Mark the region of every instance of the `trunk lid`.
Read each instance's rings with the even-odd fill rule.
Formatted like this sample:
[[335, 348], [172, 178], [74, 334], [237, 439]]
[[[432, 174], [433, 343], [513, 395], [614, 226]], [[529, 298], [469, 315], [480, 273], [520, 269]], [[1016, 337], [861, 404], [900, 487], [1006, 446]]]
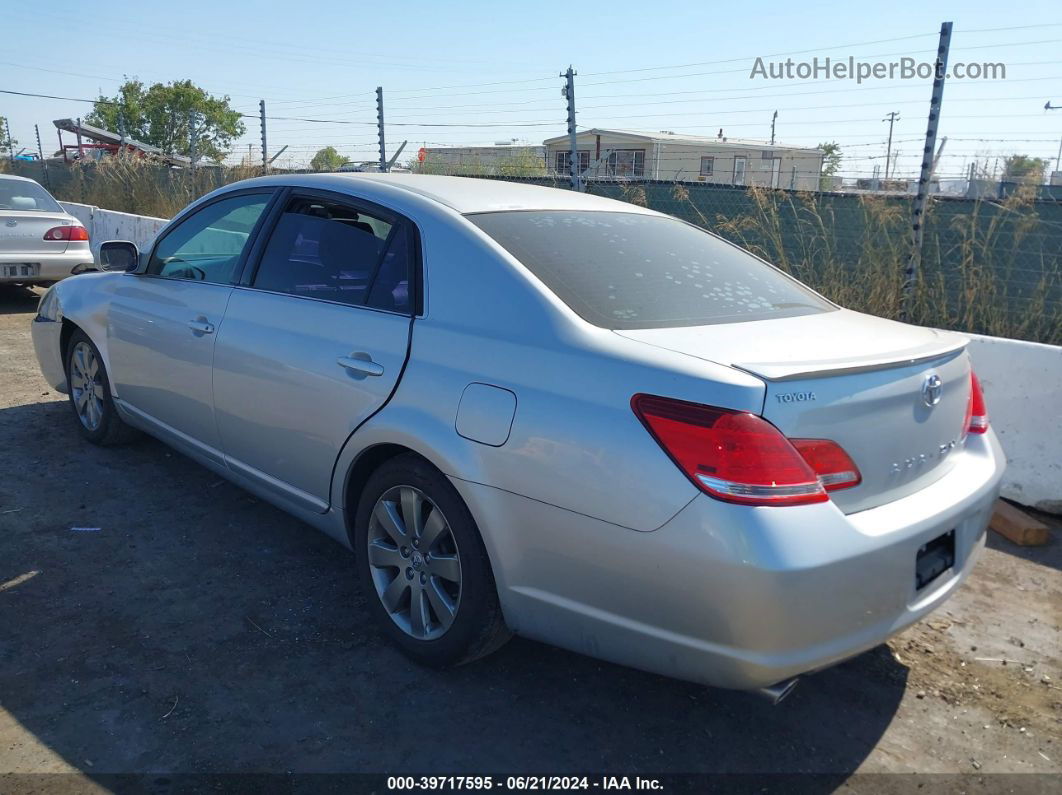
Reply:
[[[741, 369], [762, 379], [767, 385], [762, 415], [789, 437], [830, 439], [841, 445], [859, 467], [863, 481], [856, 487], [831, 492], [831, 498], [846, 513], [869, 509], [915, 492], [948, 473], [965, 436], [963, 426], [970, 388], [969, 367], [964, 338], [945, 332], [911, 326], [844, 310], [815, 315], [700, 327], [616, 331], [625, 337]], [[940, 379], [939, 394], [926, 383], [934, 375]]]
[[31, 254], [64, 253], [69, 242], [64, 240], [56, 241], [44, 240], [44, 234], [53, 227], [75, 225], [70, 216], [61, 212], [44, 212], [8, 210], [0, 209], [0, 254], [6, 255], [21, 254], [31, 255], [26, 261], [32, 261]]

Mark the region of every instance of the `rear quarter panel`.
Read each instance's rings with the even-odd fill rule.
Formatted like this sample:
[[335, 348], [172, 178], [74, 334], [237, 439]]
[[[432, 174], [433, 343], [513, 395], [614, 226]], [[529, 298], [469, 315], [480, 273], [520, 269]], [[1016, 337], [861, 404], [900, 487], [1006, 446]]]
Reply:
[[[387, 405], [355, 433], [340, 459], [332, 499], [342, 505], [343, 474], [361, 451], [380, 443], [400, 443], [421, 453], [451, 477], [495, 487], [631, 529], [649, 531], [658, 528], [699, 493], [651, 438], [630, 408], [630, 398], [640, 391], [753, 411], [762, 407], [763, 383], [755, 377], [699, 359], [637, 343], [581, 321], [508, 254], [460, 216], [440, 209], [437, 217], [419, 217], [425, 266], [426, 312], [414, 322], [410, 360], [395, 395]], [[459, 436], [455, 424], [462, 394], [471, 382], [497, 386], [516, 394], [516, 409], [508, 439], [498, 447]]]

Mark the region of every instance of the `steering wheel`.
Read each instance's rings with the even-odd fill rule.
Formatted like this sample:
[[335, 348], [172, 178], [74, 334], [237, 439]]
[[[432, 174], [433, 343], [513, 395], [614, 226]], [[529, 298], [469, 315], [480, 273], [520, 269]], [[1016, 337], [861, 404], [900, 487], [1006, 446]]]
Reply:
[[198, 266], [194, 265], [179, 257], [172, 257], [165, 262], [167, 267], [174, 264], [179, 264], [179, 266], [197, 275], [196, 279], [198, 280], [207, 281], [207, 276], [206, 271]]

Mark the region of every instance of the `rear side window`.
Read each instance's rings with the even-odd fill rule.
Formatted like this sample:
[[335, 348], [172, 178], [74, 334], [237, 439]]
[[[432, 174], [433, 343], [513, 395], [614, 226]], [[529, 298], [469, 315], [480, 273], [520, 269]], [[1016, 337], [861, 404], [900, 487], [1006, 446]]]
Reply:
[[277, 223], [263, 254], [254, 282], [255, 288], [358, 305], [365, 304], [391, 238], [393, 224], [344, 204], [315, 198], [296, 197], [291, 199]]
[[62, 208], [48, 192], [36, 182], [11, 179], [0, 178], [0, 210], [6, 211], [49, 212], [63, 212]]
[[834, 307], [803, 286], [740, 249], [700, 229], [673, 218], [619, 212], [513, 211], [468, 215], [468, 219], [497, 241], [583, 319], [604, 329], [628, 329], [693, 326], [795, 316], [832, 311]]

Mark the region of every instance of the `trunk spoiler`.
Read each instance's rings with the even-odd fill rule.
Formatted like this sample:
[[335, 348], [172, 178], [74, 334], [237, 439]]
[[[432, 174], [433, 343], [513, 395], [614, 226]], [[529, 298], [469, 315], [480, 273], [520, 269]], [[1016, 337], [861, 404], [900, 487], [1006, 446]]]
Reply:
[[948, 339], [937, 340], [912, 348], [901, 350], [833, 360], [819, 360], [804, 362], [778, 362], [732, 363], [733, 367], [769, 381], [785, 381], [811, 377], [822, 377], [872, 371], [910, 365], [955, 355], [966, 347], [968, 340], [962, 337], [949, 335]]

